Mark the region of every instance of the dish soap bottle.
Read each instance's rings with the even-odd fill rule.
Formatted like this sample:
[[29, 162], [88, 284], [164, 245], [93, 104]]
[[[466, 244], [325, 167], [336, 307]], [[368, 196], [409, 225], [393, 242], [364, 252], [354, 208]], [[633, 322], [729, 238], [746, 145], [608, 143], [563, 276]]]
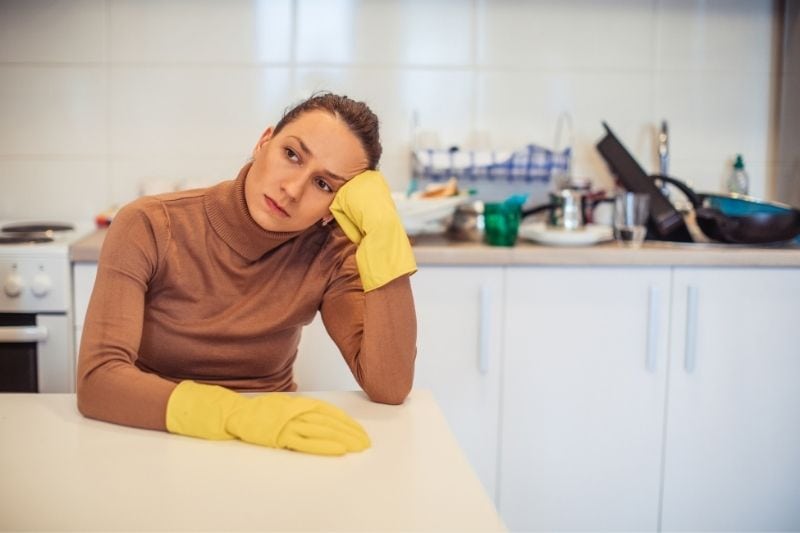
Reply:
[[737, 154], [733, 167], [733, 170], [727, 182], [727, 188], [729, 193], [736, 193], [745, 195], [748, 194], [749, 184], [749, 178], [744, 166], [743, 159], [741, 154]]

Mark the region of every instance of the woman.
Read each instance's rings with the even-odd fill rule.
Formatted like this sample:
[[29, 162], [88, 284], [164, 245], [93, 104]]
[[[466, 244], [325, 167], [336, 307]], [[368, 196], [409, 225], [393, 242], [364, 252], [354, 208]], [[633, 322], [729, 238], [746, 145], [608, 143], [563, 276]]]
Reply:
[[409, 277], [417, 267], [383, 177], [375, 170], [381, 154], [377, 118], [364, 103], [333, 94], [315, 95], [285, 114], [280, 123], [264, 132], [237, 178], [209, 188], [141, 198], [121, 209], [108, 231], [99, 260], [97, 278], [87, 314], [78, 365], [78, 407], [85, 416], [120, 424], [213, 439], [238, 439], [257, 444], [323, 454], [339, 454], [368, 448], [369, 440], [362, 427], [338, 408], [321, 401], [286, 394], [267, 394], [248, 399], [233, 391], [293, 391], [292, 369], [302, 329], [320, 311], [325, 326], [361, 387], [374, 402], [401, 404], [411, 388], [416, 350], [416, 321]]

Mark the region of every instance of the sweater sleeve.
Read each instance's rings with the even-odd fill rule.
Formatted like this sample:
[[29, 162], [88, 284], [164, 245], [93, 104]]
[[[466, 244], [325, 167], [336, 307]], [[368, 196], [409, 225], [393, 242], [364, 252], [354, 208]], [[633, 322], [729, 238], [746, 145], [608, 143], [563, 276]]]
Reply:
[[323, 299], [321, 310], [322, 319], [328, 333], [341, 352], [356, 380], [372, 401], [390, 404], [401, 404], [410, 391], [413, 383], [416, 348], [416, 317], [409, 275], [404, 275], [377, 289], [364, 293], [355, 262], [355, 253], [350, 253], [344, 260]]
[[139, 369], [135, 364], [142, 334], [145, 295], [149, 284], [156, 272], [159, 260], [168, 241], [168, 225], [162, 206], [156, 200], [143, 198], [123, 208], [115, 218], [108, 231], [100, 255], [96, 280], [88, 308], [81, 342], [77, 376], [77, 399], [80, 412], [88, 417], [130, 426], [162, 430], [166, 429], [165, 417], [167, 402], [175, 384], [170, 381]]

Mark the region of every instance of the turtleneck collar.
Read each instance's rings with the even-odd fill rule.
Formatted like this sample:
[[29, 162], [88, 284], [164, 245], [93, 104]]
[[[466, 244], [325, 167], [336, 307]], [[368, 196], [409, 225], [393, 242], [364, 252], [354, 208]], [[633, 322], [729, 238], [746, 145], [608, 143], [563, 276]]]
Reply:
[[222, 240], [228, 244], [238, 254], [251, 261], [255, 261], [270, 251], [303, 232], [275, 232], [265, 230], [258, 225], [249, 214], [245, 197], [245, 182], [252, 162], [248, 162], [240, 171], [236, 180], [223, 182], [209, 189], [204, 199], [205, 210], [211, 225]]

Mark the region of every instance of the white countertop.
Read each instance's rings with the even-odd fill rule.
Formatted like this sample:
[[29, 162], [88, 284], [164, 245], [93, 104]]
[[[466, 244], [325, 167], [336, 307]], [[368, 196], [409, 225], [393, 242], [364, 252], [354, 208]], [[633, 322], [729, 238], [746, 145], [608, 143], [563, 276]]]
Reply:
[[372, 438], [373, 448], [361, 453], [331, 458], [271, 449], [234, 441], [208, 441], [153, 431], [141, 430], [85, 419], [77, 412], [74, 395], [38, 394], [2, 394], [0, 402], [0, 530], [110, 531], [245, 530], [387, 531], [502, 531], [505, 527], [455, 441], [430, 391], [415, 390], [402, 407], [370, 403], [361, 392], [306, 393], [338, 405], [362, 423]]

